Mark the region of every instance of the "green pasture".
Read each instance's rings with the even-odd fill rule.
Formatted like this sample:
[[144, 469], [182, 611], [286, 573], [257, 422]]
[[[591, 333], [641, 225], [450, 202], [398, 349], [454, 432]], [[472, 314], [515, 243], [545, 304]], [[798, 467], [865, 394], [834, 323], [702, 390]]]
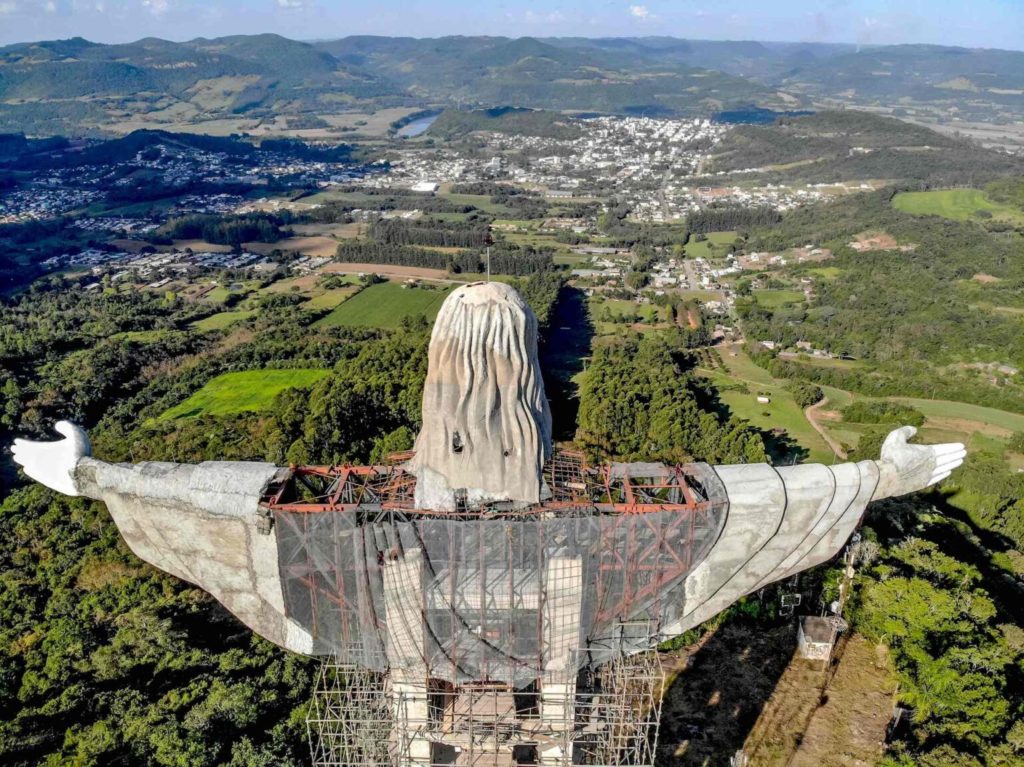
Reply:
[[840, 267], [828, 266], [826, 267], [817, 267], [806, 270], [811, 274], [818, 276], [825, 280], [832, 281], [838, 278], [842, 275], [843, 271]]
[[113, 339], [120, 339], [142, 343], [150, 343], [169, 336], [177, 331], [165, 329], [151, 329], [153, 330], [131, 331], [126, 331], [117, 333], [110, 336]]
[[695, 241], [693, 234], [684, 249], [686, 258], [692, 258], [701, 257], [706, 259], [724, 256], [726, 246], [734, 242], [737, 236], [737, 231], [724, 231], [720, 232], [711, 232], [706, 235], [707, 239], [700, 242]]
[[314, 326], [324, 327], [345, 326], [388, 328], [398, 328], [403, 318], [424, 315], [429, 320], [433, 320], [450, 287], [431, 289], [406, 287], [396, 282], [387, 282], [370, 286], [339, 305], [329, 314], [318, 321]]
[[238, 310], [221, 312], [191, 323], [189, 327], [204, 332], [224, 329], [235, 323], [248, 318], [256, 314], [256, 310]]
[[350, 286], [348, 287], [333, 289], [312, 297], [301, 306], [305, 309], [316, 312], [324, 311], [330, 309], [334, 309], [351, 296], [359, 291], [357, 286]]
[[934, 215], [957, 220], [983, 220], [984, 216], [979, 216], [978, 211], [985, 211], [994, 219], [1007, 221], [1017, 224], [1024, 224], [1024, 211], [1013, 206], [990, 200], [984, 191], [977, 189], [950, 189], [919, 192], [902, 192], [893, 197], [892, 204], [897, 209], [913, 215]]
[[652, 304], [638, 304], [632, 301], [617, 299], [610, 299], [590, 298], [590, 313], [598, 319], [607, 316], [613, 321], [620, 320], [624, 317], [636, 317], [638, 322], [649, 324], [668, 321], [668, 309]]
[[973, 421], [998, 428], [1014, 431], [1024, 431], [1024, 415], [978, 405], [954, 401], [899, 397], [893, 397], [894, 401], [911, 406], [919, 410], [928, 418], [953, 418]]
[[[781, 428], [794, 440], [809, 451], [808, 462], [832, 463], [833, 452], [808, 421], [788, 390], [783, 384], [746, 381], [720, 369], [713, 371], [700, 371], [718, 388], [720, 399], [736, 417], [746, 420], [756, 427], [767, 432]], [[766, 404], [757, 402], [757, 395], [767, 396], [770, 401]]]
[[444, 193], [439, 193], [438, 196], [446, 199], [454, 204], [465, 205], [471, 205], [478, 209], [496, 216], [500, 218], [509, 218], [515, 215], [517, 211], [504, 205], [492, 203], [490, 196], [485, 195]]
[[196, 417], [200, 415], [228, 415], [242, 412], [267, 410], [271, 406], [277, 394], [288, 388], [307, 387], [330, 373], [326, 370], [299, 368], [295, 369], [274, 369], [245, 371], [225, 373], [210, 380], [198, 391], [183, 402], [169, 409], [159, 416], [159, 420], [166, 420]]
[[803, 292], [794, 290], [754, 290], [753, 294], [758, 304], [767, 308], [778, 308], [783, 306], [802, 302], [804, 298]]

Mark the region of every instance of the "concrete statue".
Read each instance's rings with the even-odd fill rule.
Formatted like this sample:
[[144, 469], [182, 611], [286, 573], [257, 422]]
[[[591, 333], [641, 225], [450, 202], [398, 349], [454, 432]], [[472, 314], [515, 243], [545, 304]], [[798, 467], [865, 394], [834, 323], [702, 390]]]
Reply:
[[[741, 597], [834, 557], [846, 544], [870, 502], [921, 490], [947, 477], [966, 457], [963, 444], [913, 445], [914, 427], [898, 428], [886, 438], [879, 459], [827, 466], [609, 464], [598, 468], [552, 451], [550, 415], [538, 364], [536, 318], [516, 291], [501, 283], [477, 283], [458, 288], [446, 299], [433, 328], [423, 400], [423, 425], [410, 460], [390, 467], [285, 467], [243, 462], [110, 464], [93, 458], [85, 432], [64, 420], [55, 426], [64, 439], [54, 442], [14, 441], [13, 455], [28, 476], [64, 494], [103, 500], [129, 546], [141, 558], [208, 591], [252, 630], [290, 651], [334, 657], [376, 676], [379, 696], [390, 702], [376, 719], [353, 707], [341, 738], [314, 759], [323, 764], [470, 764], [483, 753], [496, 764], [569, 765], [574, 761], [595, 764], [650, 764], [649, 736], [637, 735], [633, 750], [583, 757], [602, 728], [620, 738], [624, 725], [600, 717], [584, 689], [614, 694], [613, 674], [599, 674], [706, 620]], [[632, 717], [649, 722], [651, 707], [636, 703]], [[536, 704], [521, 703], [528, 690]]]

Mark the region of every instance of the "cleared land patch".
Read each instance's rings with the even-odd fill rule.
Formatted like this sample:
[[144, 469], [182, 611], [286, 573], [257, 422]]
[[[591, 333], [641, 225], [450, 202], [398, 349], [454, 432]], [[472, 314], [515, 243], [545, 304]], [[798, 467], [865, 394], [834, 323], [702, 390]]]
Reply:
[[270, 408], [277, 394], [286, 389], [297, 387], [307, 387], [330, 373], [326, 370], [297, 368], [293, 369], [275, 369], [244, 371], [226, 373], [212, 379], [186, 400], [164, 412], [158, 420], [165, 420], [196, 417], [200, 415], [227, 415], [249, 411], [262, 411]]
[[853, 241], [847, 245], [852, 249], [861, 252], [867, 252], [883, 250], [898, 250], [902, 252], [906, 252], [913, 251], [917, 245], [899, 245], [893, 236], [885, 232], [863, 232], [856, 235]]

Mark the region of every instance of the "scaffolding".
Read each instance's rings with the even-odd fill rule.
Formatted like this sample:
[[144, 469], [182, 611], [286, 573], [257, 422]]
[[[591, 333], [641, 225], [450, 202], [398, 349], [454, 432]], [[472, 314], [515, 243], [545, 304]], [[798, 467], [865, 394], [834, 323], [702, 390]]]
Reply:
[[355, 767], [359, 765], [390, 765], [389, 740], [394, 726], [387, 693], [387, 675], [350, 664], [339, 663], [332, 657], [322, 663], [314, 688], [314, 692], [306, 723], [311, 749], [312, 762], [315, 767]]
[[[577, 677], [574, 696], [546, 696], [540, 681], [519, 690], [500, 683], [477, 682], [456, 687], [442, 680], [429, 680], [426, 686], [427, 707], [421, 708], [416, 694], [396, 692], [388, 672], [376, 672], [330, 657], [322, 663], [307, 721], [313, 767], [404, 767], [414, 764], [465, 767], [516, 767], [520, 765], [589, 765], [593, 767], [653, 767], [661, 709], [664, 674], [656, 651], [618, 657], [595, 668], [585, 667]], [[418, 758], [416, 744], [429, 744], [419, 752], [426, 758]]]

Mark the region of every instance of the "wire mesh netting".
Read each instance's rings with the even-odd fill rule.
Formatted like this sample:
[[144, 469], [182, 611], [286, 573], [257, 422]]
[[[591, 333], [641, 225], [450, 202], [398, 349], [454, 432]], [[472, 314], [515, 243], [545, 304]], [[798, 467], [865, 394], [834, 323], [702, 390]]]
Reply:
[[[561, 478], [550, 472], [551, 502], [527, 509], [479, 508], [456, 514], [431, 514], [390, 502], [386, 494], [326, 483], [323, 494], [350, 502], [317, 505], [314, 513], [295, 503], [272, 506], [287, 614], [313, 635], [313, 654], [334, 656], [338, 661], [380, 672], [399, 666], [456, 684], [480, 680], [498, 680], [517, 689], [534, 681], [560, 657], [581, 648], [572, 671], [650, 648], [659, 628], [677, 618], [684, 609], [683, 581], [718, 539], [728, 510], [724, 489], [712, 468], [701, 464], [684, 467], [685, 487], [665, 480], [667, 469], [656, 465], [619, 465], [603, 473], [599, 487], [571, 465]], [[381, 488], [389, 482], [407, 499], [408, 483], [399, 475], [381, 473]], [[652, 626], [648, 634], [636, 637], [623, 629], [627, 625]], [[562, 599], [578, 606], [573, 610], [551, 610]]]

